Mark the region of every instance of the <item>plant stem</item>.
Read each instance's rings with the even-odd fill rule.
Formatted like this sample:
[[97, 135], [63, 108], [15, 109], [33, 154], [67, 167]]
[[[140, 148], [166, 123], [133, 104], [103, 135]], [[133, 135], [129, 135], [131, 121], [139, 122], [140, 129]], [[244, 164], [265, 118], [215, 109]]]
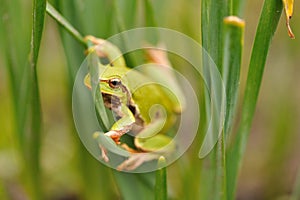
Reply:
[[241, 16], [243, 13], [243, 9], [245, 5], [245, 0], [229, 0], [228, 3], [229, 9], [229, 13], [227, 14], [232, 15], [233, 15], [241, 17]]
[[245, 22], [239, 18], [235, 16], [229, 16], [224, 19], [224, 30], [223, 34], [224, 38], [224, 46], [223, 50], [224, 54], [223, 58], [222, 75], [223, 80], [226, 88], [226, 115], [224, 127], [225, 137], [227, 139], [232, 127], [235, 110], [236, 108], [238, 93], [240, 77], [240, 73], [242, 54], [244, 39], [243, 37], [244, 33]]
[[[226, 13], [226, 2], [221, 0], [203, 0], [201, 3], [201, 23], [202, 45], [216, 65], [220, 73], [222, 71], [223, 57], [223, 33], [223, 19]], [[221, 136], [218, 141], [211, 153], [205, 158], [204, 163], [201, 170], [200, 191], [201, 194], [200, 199], [215, 199], [222, 200], [226, 199], [226, 178], [225, 157], [224, 130]], [[210, 120], [210, 101], [211, 103], [210, 95], [205, 91], [205, 104], [207, 112], [206, 117], [205, 115], [206, 120]], [[211, 77], [207, 84], [207, 87], [213, 88], [213, 76], [212, 78], [210, 67], [206, 67], [202, 72], [209, 77]], [[203, 59], [203, 66], [207, 66], [211, 65], [208, 57], [204, 56]]]
[[46, 11], [51, 17], [55, 20], [67, 31], [81, 44], [86, 48], [87, 48], [87, 43], [82, 35], [66, 20], [49, 2], [47, 2]]
[[237, 181], [238, 172], [240, 167], [242, 158], [246, 147], [247, 141], [255, 111], [258, 96], [263, 74], [265, 64], [270, 44], [273, 36], [275, 32], [281, 15], [282, 7], [282, 1], [265, 0], [256, 34], [253, 48], [250, 62], [246, 86], [245, 93], [242, 110], [241, 122], [235, 139], [229, 148], [226, 155], [228, 160], [227, 173], [227, 178], [233, 182], [228, 183], [228, 199], [233, 199], [236, 185]]
[[[224, 39], [224, 53], [222, 71], [222, 75], [224, 83], [226, 87], [226, 115], [224, 127], [225, 137], [225, 141], [228, 141], [231, 132], [231, 128], [233, 124], [234, 115], [236, 107], [238, 94], [240, 73], [241, 63], [243, 44], [243, 37], [245, 22], [239, 18], [235, 16], [229, 16], [224, 19], [224, 33], [223, 31]], [[226, 177], [226, 191], [231, 187], [230, 184], [231, 182], [230, 177]], [[229, 197], [231, 196], [227, 196], [227, 199], [233, 199]], [[227, 166], [227, 162], [225, 165]], [[226, 168], [227, 173], [227, 167]]]
[[156, 176], [155, 193], [155, 199], [158, 200], [166, 200], [167, 198], [167, 174], [165, 164], [166, 166], [166, 161], [164, 157], [162, 155], [158, 160], [158, 169], [156, 172]]

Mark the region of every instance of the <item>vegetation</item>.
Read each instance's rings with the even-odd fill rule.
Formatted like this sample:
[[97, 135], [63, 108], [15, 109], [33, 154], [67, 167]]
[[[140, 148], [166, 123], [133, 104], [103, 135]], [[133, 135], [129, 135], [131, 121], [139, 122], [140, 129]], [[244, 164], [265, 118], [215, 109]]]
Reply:
[[[289, 27], [287, 35], [285, 23], [291, 15], [291, 10], [286, 10], [285, 16], [281, 17], [284, 8], [291, 8], [291, 1], [267, 0], [261, 5], [260, 1], [191, 0], [188, 4], [185, 0], [146, 1], [128, 0], [91, 0], [81, 1], [67, 0], [61, 1], [31, 0], [3, 0], [0, 9], [1, 22], [0, 27], [0, 94], [1, 98], [0, 111], [0, 199], [170, 199], [279, 199], [300, 199], [299, 147], [299, 122], [300, 113], [299, 100], [298, 57], [300, 49], [297, 44], [299, 28], [293, 26], [300, 18], [297, 12], [291, 22], [296, 39], [292, 41], [289, 36], [294, 36]], [[170, 53], [170, 60], [176, 69], [186, 73], [189, 79], [196, 82], [201, 113], [201, 120], [198, 133], [192, 145], [182, 157], [167, 168], [161, 167], [156, 172], [133, 174], [116, 171], [103, 165], [94, 158], [81, 143], [75, 129], [72, 113], [72, 91], [77, 71], [85, 57], [84, 53], [88, 45], [83, 38], [87, 34], [105, 39], [122, 31], [145, 26], [170, 28], [185, 34], [200, 43], [216, 64], [225, 84], [226, 96], [226, 111], [224, 127], [221, 136], [211, 153], [203, 159], [199, 159], [198, 154], [203, 138], [203, 134], [207, 128], [209, 95], [201, 80], [194, 77], [192, 72], [180, 67], [188, 64]], [[137, 56], [128, 54], [126, 58], [129, 64], [136, 63]], [[165, 162], [164, 158], [160, 158], [158, 166]], [[190, 52], [192, 56], [201, 56], [194, 52]]]

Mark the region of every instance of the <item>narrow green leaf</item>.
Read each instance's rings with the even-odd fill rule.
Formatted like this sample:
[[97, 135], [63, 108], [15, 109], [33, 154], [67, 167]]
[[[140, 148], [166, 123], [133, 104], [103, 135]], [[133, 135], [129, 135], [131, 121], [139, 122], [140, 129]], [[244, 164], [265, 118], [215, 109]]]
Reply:
[[[19, 21], [21, 9], [18, 2], [14, 7], [12, 11], [11, 5], [8, 0], [3, 2], [0, 8], [1, 14], [1, 29], [3, 33], [2, 43], [6, 60], [6, 65], [8, 73], [11, 91], [12, 91], [12, 96], [14, 111], [16, 122], [16, 135], [20, 149], [24, 150], [23, 145], [24, 141], [23, 139], [24, 131], [21, 131], [24, 126], [24, 104], [18, 102], [23, 102], [23, 91], [20, 92], [20, 84], [24, 76], [25, 67], [19, 67], [26, 61], [22, 58], [21, 54], [28, 55], [24, 51], [19, 49], [18, 42], [25, 39], [28, 35], [26, 34], [22, 35], [18, 35], [17, 32], [18, 26], [20, 25]], [[24, 85], [22, 89], [26, 90]], [[20, 42], [22, 44], [27, 47], [27, 46]], [[25, 50], [28, 51], [28, 48]]]
[[[116, 29], [115, 14], [113, 10], [113, 1], [101, 0], [90, 0], [88, 1], [73, 1], [77, 13], [81, 13], [77, 20], [79, 20], [82, 28], [83, 34], [92, 35], [97, 37], [106, 38], [110, 36], [115, 33], [116, 33]], [[132, 2], [126, 1], [122, 1], [129, 7]], [[128, 10], [128, 14], [132, 15], [133, 12], [130, 10]]]
[[101, 132], [95, 132], [94, 135], [94, 139], [96, 139], [99, 145], [100, 145], [110, 152], [111, 152], [118, 155], [125, 157], [129, 157], [130, 155], [130, 153], [119, 146], [109, 137], [105, 135]]
[[[157, 19], [156, 21], [153, 5], [149, 0], [145, 0], [144, 2], [145, 16], [145, 26], [152, 27], [156, 27], [157, 25]], [[153, 41], [146, 41], [149, 42], [153, 45], [157, 45], [159, 41], [159, 37], [158, 34], [154, 34], [156, 35], [151, 35], [151, 37], [148, 37]]]
[[231, 128], [233, 119], [235, 112], [237, 101], [239, 87], [240, 73], [242, 53], [244, 38], [243, 38], [245, 22], [239, 18], [234, 16], [229, 16], [224, 19], [224, 46], [223, 51], [224, 53], [222, 69], [222, 75], [223, 79], [226, 89], [226, 115], [224, 129], [225, 134], [227, 138]]
[[[229, 136], [233, 123], [234, 116], [236, 108], [238, 94], [240, 74], [241, 63], [243, 44], [243, 37], [245, 22], [237, 17], [233, 16], [229, 16], [224, 19], [224, 53], [222, 71], [222, 75], [223, 79], [226, 89], [226, 111], [225, 122], [224, 127], [225, 141], [228, 141]], [[231, 177], [226, 177], [226, 187], [230, 188], [231, 181], [227, 179]], [[227, 195], [227, 199], [231, 199], [231, 197]]]
[[[69, 91], [69, 101], [71, 101], [73, 85], [78, 70], [84, 60], [84, 46], [86, 49], [87, 45], [78, 30], [82, 30], [82, 25], [78, 22], [84, 22], [84, 16], [82, 16], [82, 13], [78, 12], [78, 8], [76, 4], [77, 1], [69, 0], [63, 1], [55, 1], [55, 6], [63, 16], [64, 20], [60, 21], [55, 18], [62, 18], [58, 12], [52, 16], [60, 23], [65, 24], [59, 28], [66, 56], [68, 63], [68, 69], [69, 85], [68, 83]], [[83, 187], [82, 193], [85, 199], [97, 200], [102, 199], [111, 199], [115, 196], [114, 192], [114, 188], [111, 187], [112, 183], [112, 177], [110, 177], [111, 172], [110, 169], [101, 164], [96, 160], [91, 155], [78, 140], [77, 146], [78, 152], [79, 171], [81, 180], [81, 184]], [[71, 130], [72, 134], [76, 131], [72, 124]], [[69, 107], [69, 112], [71, 116], [71, 107]], [[73, 25], [78, 28], [73, 30]], [[65, 28], [68, 29], [66, 34]], [[67, 21], [67, 18], [71, 22]], [[78, 36], [74, 36], [75, 33]]]
[[126, 173], [117, 171], [114, 171], [115, 179], [119, 188], [122, 198], [122, 199], [127, 200], [152, 200], [154, 199], [154, 195], [155, 173], [153, 172], [137, 174]]
[[[154, 187], [154, 173], [138, 174], [129, 174], [118, 172], [114, 172], [115, 178], [118, 184], [123, 198], [126, 199], [141, 199], [146, 197], [146, 199], [153, 199], [154, 197], [153, 191]], [[93, 198], [97, 199], [100, 196], [104, 198], [104, 200], [106, 195], [109, 198], [110, 195], [106, 192], [104, 197], [104, 194], [91, 196], [90, 194], [96, 194], [93, 189], [88, 189], [90, 184], [86, 182], [87, 187], [86, 196], [93, 199]], [[78, 48], [74, 48], [70, 44], [70, 43], [66, 41], [67, 37], [63, 35], [63, 39], [68, 56], [66, 57], [74, 57], [75, 54], [70, 54], [70, 51], [74, 51], [74, 49], [78, 52]], [[119, 7], [115, 7], [118, 5], [115, 0], [114, 4], [117, 15], [119, 27], [120, 30], [124, 30], [125, 25], [122, 20], [122, 16], [120, 14]], [[68, 13], [69, 11], [68, 15], [72, 16], [74, 21], [74, 18], [80, 18], [76, 13], [71, 10], [73, 3], [68, 3], [65, 9], [65, 3], [63, 7]], [[86, 171], [92, 167], [88, 167], [90, 162], [84, 164]], [[71, 84], [74, 80], [75, 75], [71, 75]], [[135, 185], [127, 184], [130, 182], [135, 182]], [[74, 63], [74, 60], [70, 60], [70, 63]], [[103, 169], [98, 169], [104, 173], [105, 173]], [[77, 65], [72, 65], [68, 65], [73, 67]], [[98, 189], [100, 194], [102, 190]], [[95, 174], [92, 179], [96, 178]], [[95, 182], [94, 180], [90, 182]], [[82, 21], [84, 20], [79, 20]]]
[[145, 24], [146, 26], [153, 27], [157, 26], [157, 23], [155, 17], [154, 9], [152, 4], [149, 0], [145, 0], [144, 2], [145, 12]]
[[228, 5], [229, 3], [229, 11], [228, 15], [232, 15], [236, 16], [241, 17], [243, 13], [243, 9], [245, 5], [245, 2], [247, 1], [243, 0], [229, 0]]
[[59, 13], [48, 1], [46, 9], [48, 14], [55, 20], [67, 31], [79, 42], [85, 47], [87, 47], [87, 44], [81, 34]]
[[102, 127], [104, 131], [108, 131], [110, 128], [110, 124], [108, 116], [106, 112], [106, 111], [103, 100], [102, 95], [99, 88], [99, 66], [100, 64], [99, 59], [96, 53], [94, 51], [90, 53], [87, 58], [88, 60], [89, 73], [91, 78], [91, 83], [92, 93], [95, 105], [98, 113], [101, 118], [100, 117], [101, 122], [104, 127]]
[[[87, 47], [86, 45], [82, 45], [81, 41], [80, 43], [76, 38], [71, 37], [72, 35], [73, 34], [69, 35], [69, 31], [65, 31], [65, 26], [60, 26], [60, 29], [59, 29], [67, 60], [68, 77], [69, 85], [68, 83], [69, 89], [67, 90], [71, 92], [69, 96], [71, 102], [71, 93], [76, 75], [77, 72], [80, 66], [84, 59], [83, 51], [84, 51], [82, 47]], [[80, 29], [80, 25], [78, 22], [78, 14], [76, 11], [75, 4], [74, 6], [75, 1], [71, 0], [66, 0], [62, 1], [56, 0], [54, 5], [55, 5], [58, 12], [63, 14], [65, 21], [67, 21], [66, 24], [71, 24], [76, 27]], [[75, 32], [79, 32], [76, 28]], [[71, 23], [67, 22], [70, 21]]]
[[46, 5], [46, 0], [34, 0], [33, 2], [34, 6], [33, 17], [33, 24], [31, 42], [31, 56], [30, 60], [31, 64], [32, 67], [36, 66], [36, 62], [37, 62], [40, 45], [43, 30], [44, 26], [44, 20]]
[[223, 19], [225, 16], [226, 12], [225, 7], [226, 9], [226, 4], [224, 1], [220, 0], [203, 0], [202, 2], [201, 13], [201, 23], [202, 45], [203, 47], [208, 53], [214, 61], [216, 65], [220, 70], [221, 71], [223, 51], [222, 44], [222, 34], [221, 34], [223, 30]]
[[167, 173], [165, 165], [166, 165], [166, 161], [164, 157], [161, 156], [158, 160], [158, 169], [156, 172], [156, 176], [155, 193], [155, 199], [158, 200], [167, 200]]
[[124, 28], [127, 29], [135, 28], [137, 19], [137, 9], [138, 1], [136, 0], [129, 0], [125, 1], [121, 0], [116, 0], [115, 3], [116, 3], [115, 5], [117, 8], [117, 14], [120, 15], [115, 17], [121, 17]]
[[40, 179], [40, 160], [39, 153], [40, 155], [41, 133], [41, 107], [40, 102], [38, 82], [37, 73], [37, 63], [42, 35], [44, 26], [44, 19], [46, 7], [46, 0], [33, 0], [33, 22], [31, 40], [31, 46], [29, 62], [29, 67], [27, 77], [27, 82], [29, 90], [27, 97], [29, 101], [28, 108], [26, 115], [27, 120], [26, 123], [26, 137], [24, 138], [26, 141], [25, 154], [28, 164], [27, 168], [30, 177], [31, 187], [31, 191], [32, 199], [41, 199], [42, 195]]
[[[215, 63], [221, 73], [222, 68], [222, 64], [223, 50], [222, 46], [223, 38], [223, 19], [226, 13], [226, 2], [221, 0], [202, 0], [201, 11], [201, 22], [202, 46], [207, 52]], [[211, 153], [204, 159], [204, 164], [202, 168], [201, 175], [200, 184], [200, 190], [201, 199], [215, 199], [217, 200], [226, 198], [225, 163], [224, 135], [218, 140], [218, 141]], [[209, 110], [210, 108], [210, 100], [209, 95], [206, 91], [205, 97], [205, 101], [206, 109]], [[203, 58], [203, 65], [208, 65], [209, 62], [205, 56]], [[210, 71], [203, 71], [209, 77]], [[210, 82], [208, 82], [208, 87], [212, 87]], [[206, 119], [210, 119], [207, 113]]]
[[121, 10], [120, 4], [118, 0], [113, 0], [113, 10], [116, 16], [117, 28], [119, 32], [125, 31], [126, 29], [126, 24], [125, 24], [123, 16], [124, 16]]
[[[135, 22], [138, 16], [138, 12], [137, 1], [135, 0], [129, 0], [125, 2], [126, 1], [120, 0], [113, 0], [113, 10], [114, 12], [117, 29], [118, 32], [122, 32], [132, 28], [135, 28]], [[125, 55], [124, 56], [127, 62], [127, 66], [129, 66], [133, 67], [138, 65], [141, 64], [141, 59], [142, 61], [143, 55], [140, 51], [135, 51], [131, 54]], [[121, 48], [125, 49], [129, 46], [128, 41], [130, 41], [129, 37], [123, 36], [121, 43], [122, 45], [118, 48]]]
[[237, 134], [236, 138], [229, 148], [226, 155], [228, 160], [227, 165], [227, 178], [231, 181], [228, 185], [228, 195], [229, 199], [234, 199], [235, 188], [236, 186], [238, 173], [246, 146], [248, 137], [250, 130], [255, 111], [256, 104], [262, 79], [265, 64], [270, 44], [273, 36], [276, 30], [277, 26], [282, 10], [282, 1], [265, 0], [256, 34], [249, 67], [248, 75], [245, 92], [245, 95], [243, 103], [241, 120]]

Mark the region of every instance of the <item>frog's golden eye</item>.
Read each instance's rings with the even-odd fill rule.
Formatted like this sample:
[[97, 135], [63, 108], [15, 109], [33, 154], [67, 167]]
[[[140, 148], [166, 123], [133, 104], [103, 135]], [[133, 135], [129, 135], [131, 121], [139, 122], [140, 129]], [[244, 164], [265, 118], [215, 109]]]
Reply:
[[113, 88], [118, 88], [121, 84], [121, 80], [117, 78], [112, 78], [114, 79], [110, 79], [108, 82], [110, 87]]

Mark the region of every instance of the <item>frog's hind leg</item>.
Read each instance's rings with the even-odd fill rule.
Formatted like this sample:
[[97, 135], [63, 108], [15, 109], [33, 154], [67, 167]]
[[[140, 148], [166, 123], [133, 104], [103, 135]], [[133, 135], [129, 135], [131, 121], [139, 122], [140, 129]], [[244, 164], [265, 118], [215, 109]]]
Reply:
[[122, 171], [130, 171], [134, 170], [140, 166], [145, 162], [146, 162], [157, 159], [161, 156], [160, 155], [152, 153], [137, 153], [133, 154], [126, 160], [120, 164], [117, 168], [117, 170]]

